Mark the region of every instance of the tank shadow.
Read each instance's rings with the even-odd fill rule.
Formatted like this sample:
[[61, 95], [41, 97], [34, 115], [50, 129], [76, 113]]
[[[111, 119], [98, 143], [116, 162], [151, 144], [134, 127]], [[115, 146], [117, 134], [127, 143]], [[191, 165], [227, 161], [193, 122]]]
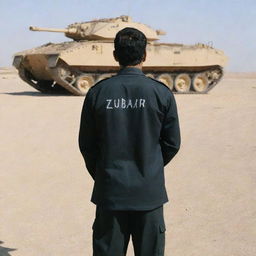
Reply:
[[50, 94], [38, 92], [26, 91], [22, 91], [24, 92], [19, 92], [3, 93], [4, 94], [16, 96], [28, 96], [45, 97], [51, 97], [68, 96], [73, 96], [75, 95], [67, 94]]
[[[9, 248], [0, 246], [0, 256], [11, 256], [11, 254], [9, 252], [17, 250], [18, 249], [13, 248]], [[5, 242], [1, 241], [0, 240], [0, 244], [2, 244]]]

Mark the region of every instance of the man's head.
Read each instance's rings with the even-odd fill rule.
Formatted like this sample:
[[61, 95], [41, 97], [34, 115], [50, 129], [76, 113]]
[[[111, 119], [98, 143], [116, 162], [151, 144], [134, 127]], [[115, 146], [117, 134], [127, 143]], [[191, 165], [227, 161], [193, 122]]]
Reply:
[[134, 28], [127, 27], [119, 31], [116, 35], [114, 42], [114, 48], [115, 46], [114, 55], [114, 56], [117, 62], [118, 61], [121, 66], [135, 66], [145, 61], [146, 55], [146, 49], [147, 39], [144, 34], [140, 31]]

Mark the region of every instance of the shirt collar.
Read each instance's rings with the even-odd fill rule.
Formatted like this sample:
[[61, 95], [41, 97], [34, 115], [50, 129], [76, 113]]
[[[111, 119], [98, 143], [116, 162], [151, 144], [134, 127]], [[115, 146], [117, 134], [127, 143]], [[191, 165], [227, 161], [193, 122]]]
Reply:
[[118, 73], [118, 75], [144, 75], [144, 74], [141, 69], [133, 67], [125, 67], [121, 69], [120, 69]]

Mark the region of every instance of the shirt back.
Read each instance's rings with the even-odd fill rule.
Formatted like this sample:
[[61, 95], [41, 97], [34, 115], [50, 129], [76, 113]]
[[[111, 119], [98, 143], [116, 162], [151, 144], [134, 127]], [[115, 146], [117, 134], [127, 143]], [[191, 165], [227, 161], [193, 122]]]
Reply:
[[[100, 82], [91, 88], [85, 100], [84, 108], [88, 108], [84, 112], [84, 125], [82, 124], [83, 112], [81, 119], [80, 137], [79, 142], [84, 150], [83, 155], [91, 156], [87, 159], [88, 166], [95, 181], [92, 197], [92, 202], [105, 208], [113, 210], [148, 210], [156, 208], [168, 201], [164, 178], [164, 165], [177, 153], [180, 143], [179, 125], [175, 100], [171, 91], [163, 84], [144, 75], [142, 71], [136, 68], [124, 68], [115, 76]], [[165, 133], [166, 124], [173, 126], [168, 128], [168, 139]]]

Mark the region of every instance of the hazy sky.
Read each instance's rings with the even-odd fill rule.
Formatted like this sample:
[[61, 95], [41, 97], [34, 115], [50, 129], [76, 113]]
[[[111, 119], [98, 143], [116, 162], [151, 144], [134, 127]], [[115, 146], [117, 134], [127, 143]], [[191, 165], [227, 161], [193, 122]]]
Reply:
[[0, 45], [0, 66], [10, 66], [12, 62], [12, 55], [16, 52], [34, 47], [49, 42], [61, 42], [67, 40], [62, 34], [54, 33], [32, 32], [28, 30], [29, 25], [61, 28], [65, 28], [68, 24], [81, 21], [86, 21], [97, 18], [103, 18], [114, 17], [122, 15], [129, 15], [133, 17], [133, 20], [147, 24], [154, 28], [164, 29], [167, 33], [160, 41], [167, 42], [172, 42], [188, 44], [213, 42], [213, 46], [217, 48], [222, 49], [229, 58], [229, 62], [227, 70], [234, 71], [256, 71], [256, 0], [157, 0], [72, 0], [0, 0], [0, 26], [1, 30]]

